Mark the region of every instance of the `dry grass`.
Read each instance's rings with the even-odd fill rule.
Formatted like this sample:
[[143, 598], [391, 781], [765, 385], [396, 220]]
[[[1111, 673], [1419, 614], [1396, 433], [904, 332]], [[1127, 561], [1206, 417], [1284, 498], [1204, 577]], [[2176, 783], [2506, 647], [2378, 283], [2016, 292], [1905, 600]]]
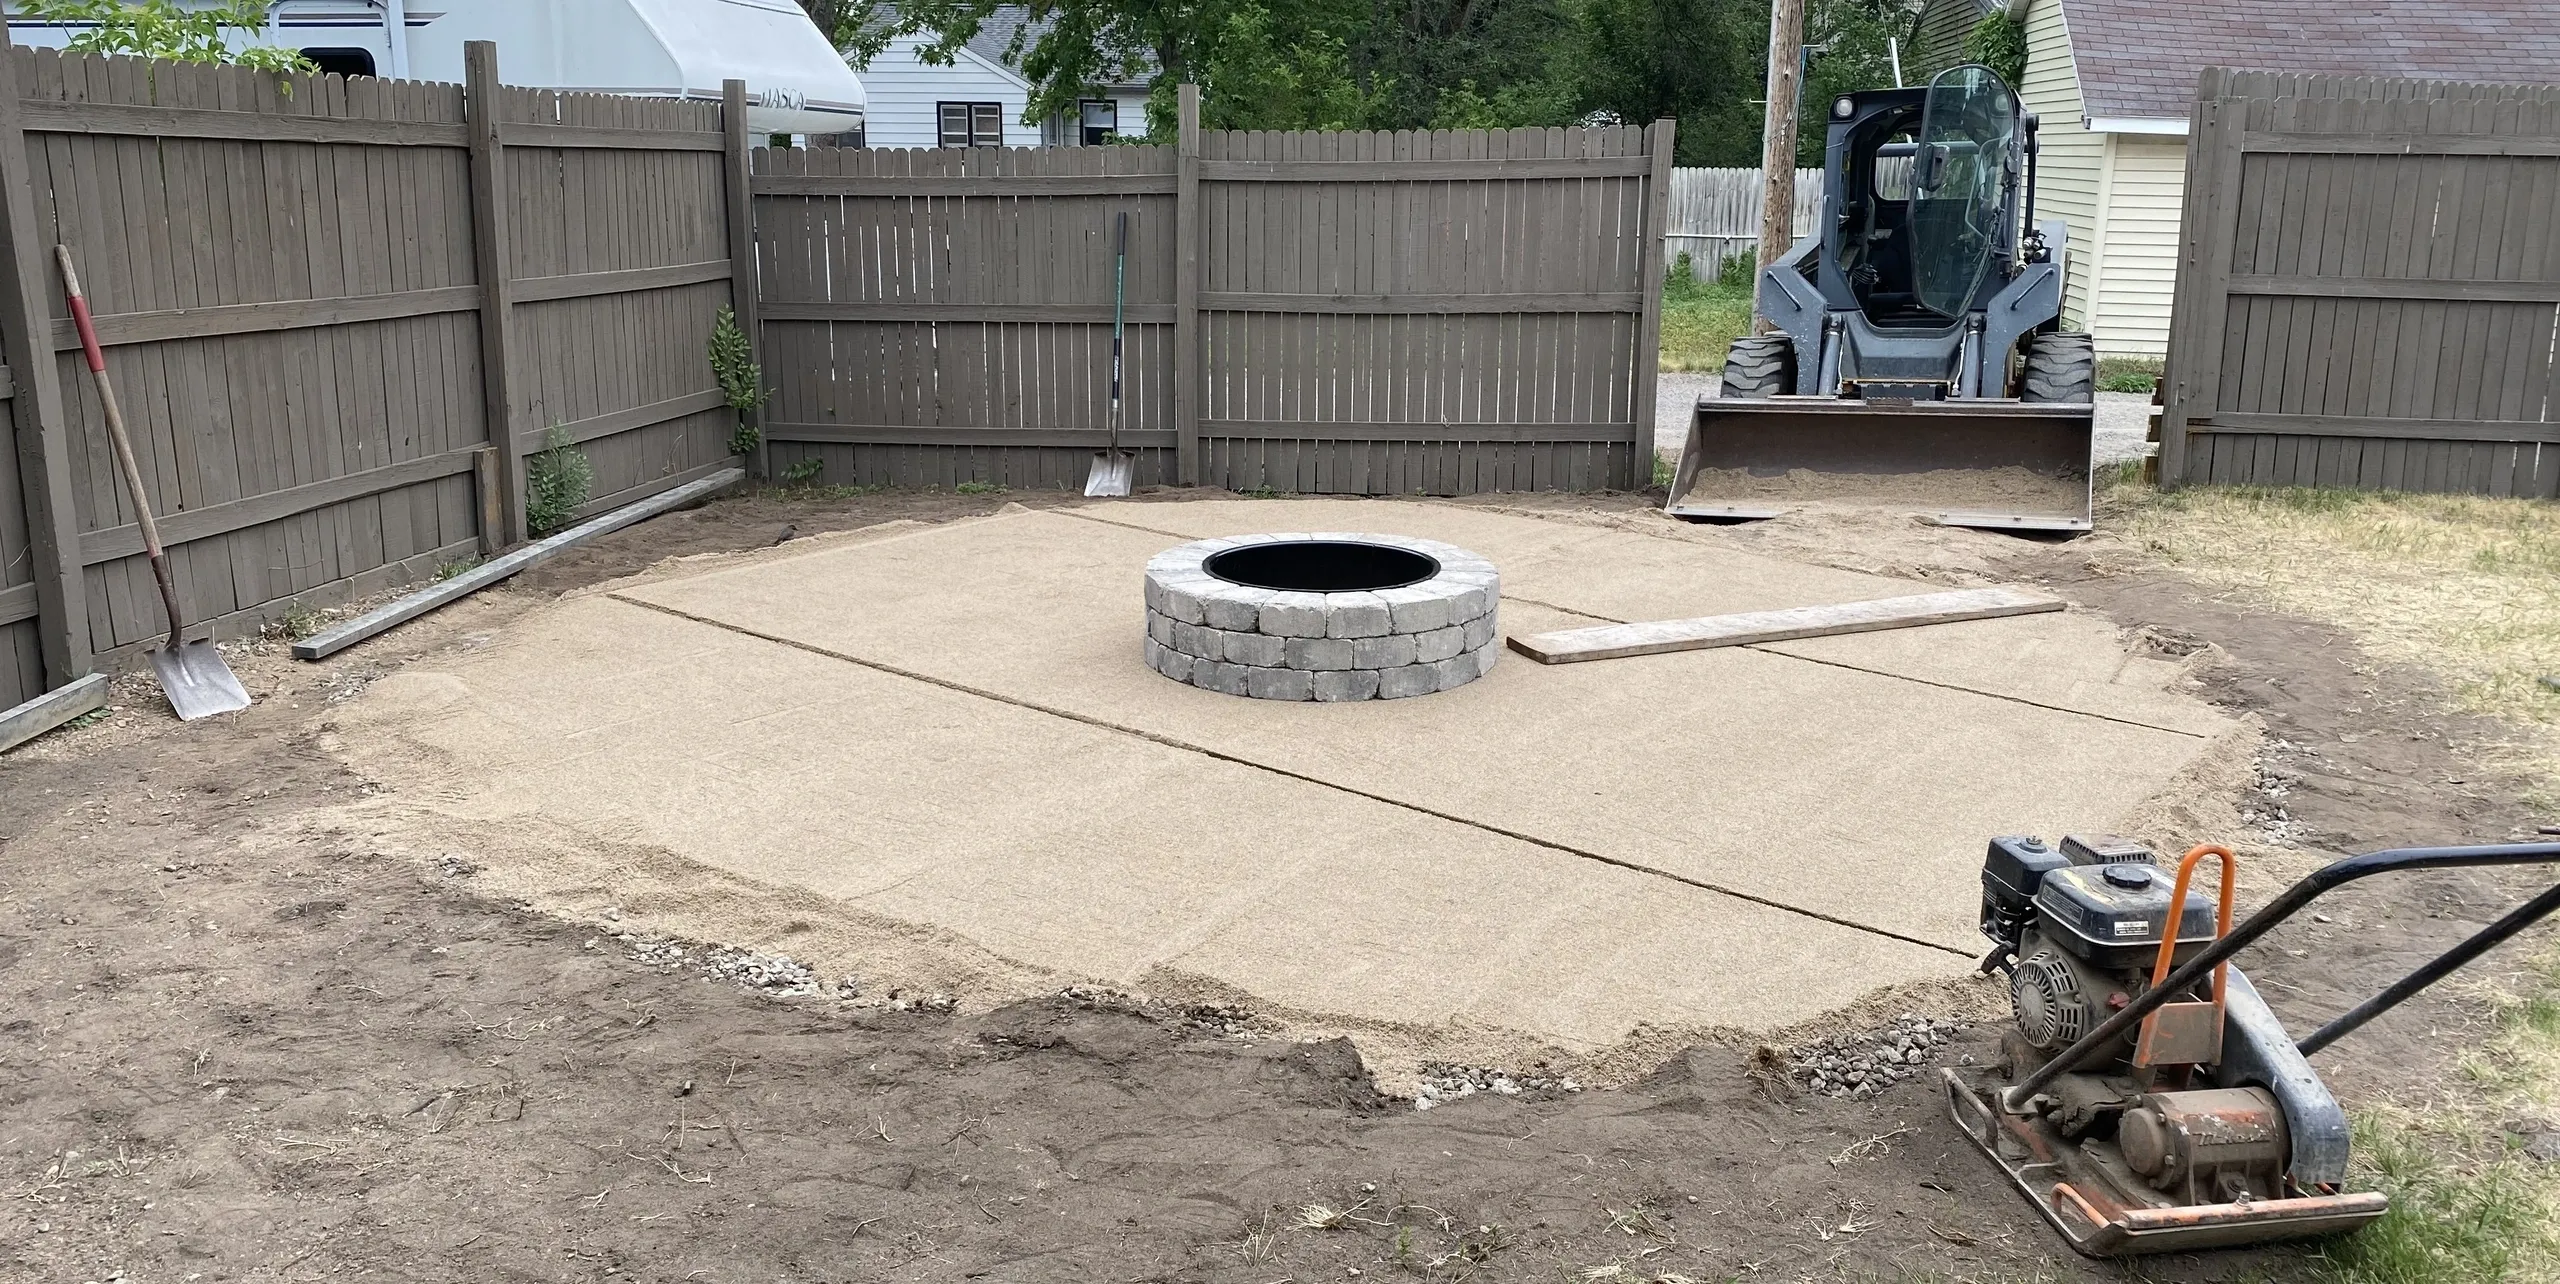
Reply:
[[[2200, 488], [2163, 492], [2134, 484], [2109, 488], [2103, 528], [2241, 601], [2337, 625], [2378, 658], [2428, 669], [2442, 678], [2456, 708], [2505, 720], [2517, 730], [2512, 767], [2539, 777], [2546, 794], [2560, 800], [2560, 692], [2540, 680], [2560, 676], [2560, 503], [2306, 489]], [[2419, 1106], [2369, 1109], [2356, 1120], [2357, 1183], [2392, 1193], [2393, 1211], [2372, 1229], [2324, 1246], [2319, 1274], [2335, 1284], [2483, 1284], [2560, 1279], [2560, 1172], [2515, 1152], [2509, 1122], [2541, 1120], [2560, 1127], [2560, 945], [2472, 987], [2497, 1018], [2491, 1036], [2463, 1058], [2463, 1082]]]
[[2510, 720], [2526, 730], [2527, 766], [2560, 791], [2560, 692], [2542, 678], [2560, 679], [2560, 505], [2547, 501], [2309, 489], [2199, 488], [2162, 492], [2140, 486], [2111, 489], [2107, 527], [2195, 577], [2259, 604], [2341, 626], [2378, 657], [2428, 668], [2446, 680], [2457, 708]]

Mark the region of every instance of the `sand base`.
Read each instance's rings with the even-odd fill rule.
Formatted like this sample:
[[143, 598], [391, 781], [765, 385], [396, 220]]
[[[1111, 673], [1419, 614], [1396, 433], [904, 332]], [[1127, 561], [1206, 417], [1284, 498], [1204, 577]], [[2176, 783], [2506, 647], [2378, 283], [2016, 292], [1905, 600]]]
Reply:
[[1141, 663], [1141, 568], [1151, 554], [1194, 537], [1359, 528], [1448, 540], [1501, 566], [1510, 632], [1906, 595], [1923, 586], [1640, 534], [1460, 506], [1374, 501], [1227, 501], [1022, 513], [671, 567], [540, 611], [479, 650], [405, 668], [341, 710], [326, 743], [393, 792], [341, 817], [384, 847], [470, 848], [491, 882], [550, 909], [793, 953], [880, 993], [893, 986], [990, 1002], [1074, 981], [1249, 1003], [1308, 1028], [1336, 1028], [1439, 1055], [1496, 1056], [1531, 1045], [1594, 1054], [1646, 1031], [1798, 1026], [1887, 988], [1955, 983], [1973, 972], [1979, 856], [1990, 834], [2112, 828], [2173, 783], [2236, 725], [2175, 689], [2176, 664], [2127, 652], [2105, 620], [2072, 612], [1551, 668], [1514, 662], [1432, 700], [1314, 706], [1241, 701], [1164, 682]]

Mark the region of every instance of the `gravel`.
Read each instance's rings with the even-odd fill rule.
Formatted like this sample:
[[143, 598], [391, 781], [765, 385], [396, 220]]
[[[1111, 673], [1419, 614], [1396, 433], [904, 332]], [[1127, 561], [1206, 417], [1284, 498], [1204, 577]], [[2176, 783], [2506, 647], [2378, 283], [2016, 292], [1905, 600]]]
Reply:
[[1951, 1041], [1971, 1028], [1966, 1023], [1933, 1020], [1913, 1014], [1905, 1014], [1881, 1030], [1839, 1035], [1795, 1049], [1789, 1066], [1794, 1077], [1811, 1091], [1822, 1095], [1863, 1101], [1914, 1075], [1937, 1060]]
[[1574, 1093], [1583, 1090], [1572, 1078], [1517, 1074], [1497, 1069], [1427, 1061], [1422, 1068], [1421, 1082], [1414, 1098], [1415, 1110], [1422, 1111], [1453, 1101], [1485, 1093], [1501, 1096], [1516, 1096], [1525, 1093]]

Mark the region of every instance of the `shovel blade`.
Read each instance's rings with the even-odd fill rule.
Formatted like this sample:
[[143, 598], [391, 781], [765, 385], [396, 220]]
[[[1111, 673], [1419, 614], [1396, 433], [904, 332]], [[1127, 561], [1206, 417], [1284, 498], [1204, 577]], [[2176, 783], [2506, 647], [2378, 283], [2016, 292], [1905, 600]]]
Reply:
[[1136, 457], [1133, 453], [1104, 451], [1095, 455], [1084, 491], [1086, 497], [1125, 497], [1131, 493]]
[[184, 722], [245, 709], [252, 703], [243, 686], [212, 643], [201, 641], [150, 652], [150, 659], [162, 689], [177, 716]]

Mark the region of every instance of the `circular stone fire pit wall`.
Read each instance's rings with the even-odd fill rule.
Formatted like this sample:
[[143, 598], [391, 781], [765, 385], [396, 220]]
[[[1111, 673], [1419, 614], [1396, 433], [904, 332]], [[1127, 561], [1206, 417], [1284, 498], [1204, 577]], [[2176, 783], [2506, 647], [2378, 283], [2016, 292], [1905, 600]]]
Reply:
[[1168, 677], [1210, 690], [1262, 699], [1339, 701], [1416, 696], [1455, 688], [1491, 669], [1499, 652], [1499, 574], [1490, 562], [1454, 545], [1410, 537], [1341, 533], [1292, 533], [1209, 539], [1179, 546], [1151, 558], [1145, 576], [1148, 634], [1143, 650], [1148, 664]]

